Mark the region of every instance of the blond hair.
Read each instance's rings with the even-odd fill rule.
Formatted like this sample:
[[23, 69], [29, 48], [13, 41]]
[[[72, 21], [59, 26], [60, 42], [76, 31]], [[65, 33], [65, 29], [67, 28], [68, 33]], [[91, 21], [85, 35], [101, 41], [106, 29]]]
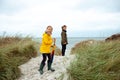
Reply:
[[50, 27], [53, 31], [53, 28], [50, 24], [49, 27], [48, 25], [46, 29], [48, 29]]

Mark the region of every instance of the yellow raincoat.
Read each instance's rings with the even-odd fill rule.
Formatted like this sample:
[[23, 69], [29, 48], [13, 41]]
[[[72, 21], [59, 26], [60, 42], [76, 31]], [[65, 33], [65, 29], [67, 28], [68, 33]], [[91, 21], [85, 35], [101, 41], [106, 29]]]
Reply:
[[42, 38], [42, 42], [40, 48], [40, 52], [44, 54], [46, 54], [51, 53], [50, 49], [53, 41], [52, 42], [52, 37], [46, 33], [44, 33]]

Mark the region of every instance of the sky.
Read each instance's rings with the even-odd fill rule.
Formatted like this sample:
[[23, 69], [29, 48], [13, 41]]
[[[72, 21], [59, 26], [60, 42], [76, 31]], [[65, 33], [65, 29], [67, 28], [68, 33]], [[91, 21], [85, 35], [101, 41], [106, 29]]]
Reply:
[[0, 35], [4, 35], [2, 34], [5, 33], [11, 35], [18, 34], [25, 35], [29, 35], [35, 37], [42, 37], [42, 35], [44, 32], [47, 26], [50, 25], [53, 27], [53, 32], [52, 36], [55, 37], [60, 37], [61, 35], [61, 26], [63, 25], [67, 25], [67, 33], [68, 37], [107, 37], [112, 35], [113, 34], [120, 33], [120, 4], [119, 6], [120, 0], [0, 0]]

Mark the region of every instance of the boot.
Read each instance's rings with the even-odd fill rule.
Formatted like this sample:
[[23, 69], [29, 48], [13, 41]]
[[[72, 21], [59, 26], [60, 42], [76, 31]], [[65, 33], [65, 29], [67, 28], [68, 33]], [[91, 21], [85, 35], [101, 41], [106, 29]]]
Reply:
[[48, 70], [51, 70], [53, 72], [56, 70], [52, 68], [51, 69], [51, 64], [53, 63], [49, 62], [48, 63]]
[[42, 73], [43, 75], [43, 69], [45, 65], [46, 64], [41, 63], [39, 71], [41, 75]]

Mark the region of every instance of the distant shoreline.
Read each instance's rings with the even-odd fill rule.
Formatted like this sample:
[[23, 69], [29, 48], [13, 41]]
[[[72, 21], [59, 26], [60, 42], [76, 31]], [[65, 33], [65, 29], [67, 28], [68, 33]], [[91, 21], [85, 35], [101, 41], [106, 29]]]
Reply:
[[[108, 38], [106, 37], [67, 37], [70, 38]], [[36, 37], [33, 39], [41, 39], [43, 37]], [[60, 37], [53, 37], [56, 38], [62, 38]]]
[[[73, 47], [74, 47], [75, 44], [81, 41], [90, 40], [105, 40], [107, 38], [105, 37], [68, 37], [68, 41], [67, 50], [69, 50]], [[57, 47], [61, 49], [61, 38], [59, 37], [60, 38], [56, 38], [56, 43]], [[42, 38], [34, 38], [35, 41], [40, 42], [41, 42]]]

